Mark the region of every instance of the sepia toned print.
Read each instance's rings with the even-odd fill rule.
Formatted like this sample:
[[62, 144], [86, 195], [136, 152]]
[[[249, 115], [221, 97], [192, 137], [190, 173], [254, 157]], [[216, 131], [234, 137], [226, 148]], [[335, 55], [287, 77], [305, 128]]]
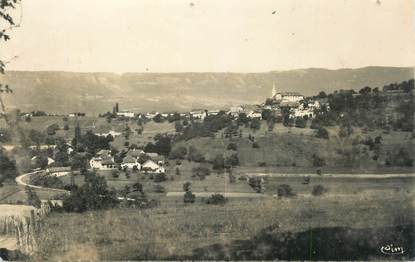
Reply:
[[219, 0], [0, 0], [0, 261], [122, 261], [199, 260], [372, 261], [387, 260], [410, 261], [415, 259], [414, 84], [414, 2], [409, 0], [259, 0], [255, 1]]

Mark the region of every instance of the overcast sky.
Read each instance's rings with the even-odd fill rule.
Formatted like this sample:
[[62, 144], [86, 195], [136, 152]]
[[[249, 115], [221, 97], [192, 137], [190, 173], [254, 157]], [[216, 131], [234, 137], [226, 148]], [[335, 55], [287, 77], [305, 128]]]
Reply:
[[313, 67], [336, 68], [352, 68], [372, 65], [387, 66], [414, 66], [415, 27], [414, 0], [205, 0], [23, 0], [23, 19], [21, 28], [12, 31], [12, 40], [6, 45], [2, 43], [0, 57], [4, 59], [14, 56], [20, 56], [8, 65], [8, 70], [44, 70], [126, 72], [181, 72], [185, 71], [210, 72], [232, 71], [237, 72], [259, 72]]

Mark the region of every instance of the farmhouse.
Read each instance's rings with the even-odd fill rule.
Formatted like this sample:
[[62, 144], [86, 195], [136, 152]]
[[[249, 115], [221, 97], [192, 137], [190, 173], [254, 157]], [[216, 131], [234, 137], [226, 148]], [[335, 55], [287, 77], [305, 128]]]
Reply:
[[121, 168], [126, 169], [133, 169], [135, 167], [139, 170], [141, 167], [137, 160], [138, 159], [127, 155], [123, 160], [123, 162], [121, 164]]
[[261, 119], [262, 115], [262, 113], [258, 111], [252, 111], [246, 115], [248, 116], [246, 117], [253, 119]]
[[141, 169], [146, 172], [149, 173], [165, 173], [165, 171], [164, 167], [161, 166], [156, 163], [152, 160], [148, 160], [142, 165]]
[[113, 158], [105, 157], [93, 157], [89, 162], [90, 165], [92, 169], [105, 170], [112, 170], [117, 168], [117, 166]]
[[129, 118], [132, 118], [136, 115], [132, 112], [128, 111], [122, 111], [115, 113], [118, 115], [116, 116], [121, 116]]
[[203, 120], [207, 115], [207, 114], [206, 110], [200, 109], [195, 109], [190, 112], [190, 117], [194, 119], [199, 119]]
[[113, 137], [121, 136], [122, 134], [121, 132], [117, 132], [112, 130], [108, 132], [97, 133], [93, 133], [98, 136], [108, 137], [106, 136], [111, 135]]
[[50, 175], [61, 176], [69, 174], [71, 171], [71, 167], [50, 167], [46, 169], [46, 173]]

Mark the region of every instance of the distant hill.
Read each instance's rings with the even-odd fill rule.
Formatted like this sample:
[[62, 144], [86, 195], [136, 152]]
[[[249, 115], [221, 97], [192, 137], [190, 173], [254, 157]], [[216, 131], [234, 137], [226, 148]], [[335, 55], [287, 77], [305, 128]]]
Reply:
[[55, 113], [65, 113], [79, 111], [94, 114], [110, 111], [114, 102], [119, 102], [121, 109], [129, 109], [137, 112], [144, 111], [184, 111], [193, 108], [224, 108], [238, 104], [263, 102], [270, 95], [273, 82], [275, 82], [277, 89], [283, 91], [295, 91], [308, 95], [313, 95], [321, 91], [330, 92], [341, 89], [359, 89], [365, 86], [380, 87], [386, 84], [407, 80], [414, 77], [414, 68], [378, 67], [366, 67], [357, 69], [345, 69], [333, 70], [313, 68], [309, 69], [267, 72], [263, 73], [126, 73], [121, 75], [109, 73], [42, 72], [11, 71], [0, 77], [0, 83], [9, 84], [15, 91], [13, 95], [3, 94], [7, 108], [18, 108], [23, 111], [42, 110]]

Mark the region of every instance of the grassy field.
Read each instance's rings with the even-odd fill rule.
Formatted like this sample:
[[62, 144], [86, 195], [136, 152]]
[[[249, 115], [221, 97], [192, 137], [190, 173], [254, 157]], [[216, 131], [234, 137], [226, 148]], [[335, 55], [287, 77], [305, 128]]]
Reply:
[[[83, 214], [53, 214], [44, 221], [43, 229], [38, 237], [39, 245], [35, 258], [40, 260], [49, 259], [71, 260], [82, 259], [117, 260], [152, 259], [230, 259], [241, 258], [241, 251], [240, 241], [248, 241], [254, 252], [244, 258], [269, 259], [271, 254], [283, 259], [290, 259], [284, 250], [296, 247], [284, 246], [284, 241], [278, 246], [269, 246], [274, 238], [291, 236], [287, 243], [292, 244], [292, 239], [296, 234], [303, 235], [305, 231], [309, 242], [309, 230], [331, 230], [337, 227], [349, 228], [349, 233], [334, 232], [334, 235], [363, 243], [367, 240], [359, 233], [369, 228], [375, 231], [379, 228], [407, 225], [413, 223], [414, 193], [404, 194], [398, 192], [392, 197], [384, 195], [381, 190], [375, 194], [364, 197], [318, 197], [286, 199], [269, 199], [232, 200], [223, 206], [215, 206], [204, 204], [185, 205], [180, 202], [176, 207], [173, 201], [163, 202], [159, 208], [148, 210], [118, 209], [90, 212]], [[378, 238], [370, 239], [371, 243], [380, 247], [386, 239], [377, 233]], [[359, 250], [350, 249], [343, 259], [355, 258]], [[264, 242], [263, 249], [253, 243]], [[378, 258], [383, 258], [379, 252], [371, 255]], [[315, 257], [319, 259], [320, 250], [316, 250]], [[264, 232], [271, 235], [265, 237]]]

